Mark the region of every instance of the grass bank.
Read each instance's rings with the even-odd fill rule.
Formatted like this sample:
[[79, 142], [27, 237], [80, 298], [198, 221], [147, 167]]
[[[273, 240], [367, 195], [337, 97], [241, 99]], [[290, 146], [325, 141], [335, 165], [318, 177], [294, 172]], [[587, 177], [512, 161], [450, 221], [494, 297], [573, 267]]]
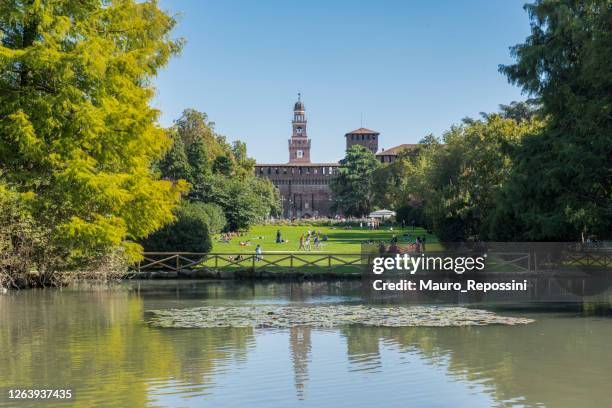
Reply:
[[[369, 241], [384, 241], [389, 242], [396, 235], [400, 243], [414, 242], [417, 236], [426, 236], [426, 243], [434, 243], [438, 242], [437, 238], [422, 228], [394, 228], [386, 227], [376, 230], [371, 230], [365, 227], [346, 229], [342, 227], [318, 226], [282, 226], [268, 225], [264, 226], [254, 226], [242, 235], [237, 237], [233, 237], [229, 242], [223, 242], [220, 235], [214, 236], [212, 253], [253, 253], [258, 243], [264, 252], [299, 252], [299, 239], [302, 234], [306, 235], [308, 229], [320, 232], [321, 237], [326, 236], [328, 240], [320, 242], [320, 247], [315, 249], [311, 240], [311, 250], [306, 252], [314, 252], [345, 254], [361, 253], [361, 243]], [[281, 232], [282, 239], [287, 242], [276, 243], [276, 236], [277, 230]], [[410, 237], [403, 235], [410, 233]]]

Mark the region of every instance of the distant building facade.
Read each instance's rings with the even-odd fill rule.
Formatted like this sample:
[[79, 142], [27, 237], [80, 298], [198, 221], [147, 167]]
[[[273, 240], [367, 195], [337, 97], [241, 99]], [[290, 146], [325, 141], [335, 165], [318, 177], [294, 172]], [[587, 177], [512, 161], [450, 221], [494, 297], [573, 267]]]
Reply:
[[256, 175], [267, 178], [279, 189], [283, 210], [283, 217], [289, 219], [295, 218], [332, 217], [337, 215], [331, 211], [332, 195], [329, 185], [337, 173], [338, 163], [288, 163], [284, 164], [256, 164]]
[[[321, 217], [332, 217], [339, 215], [332, 210], [332, 193], [330, 187], [330, 183], [338, 174], [339, 163], [312, 163], [310, 154], [311, 148], [311, 140], [308, 136], [307, 129], [307, 122], [304, 103], [298, 93], [298, 101], [294, 104], [291, 136], [288, 142], [289, 159], [287, 163], [255, 164], [255, 175], [269, 179], [277, 187], [280, 193], [282, 204], [282, 216], [287, 219]], [[379, 132], [361, 127], [345, 134], [346, 144], [346, 149], [354, 145], [361, 145], [372, 151], [381, 162], [386, 163], [392, 162], [403, 149], [417, 145], [402, 145], [378, 152]]]
[[288, 163], [280, 164], [255, 164], [255, 175], [267, 178], [279, 189], [283, 210], [283, 217], [288, 219], [297, 218], [332, 217], [336, 215], [331, 209], [332, 197], [330, 183], [337, 173], [339, 165], [338, 163], [311, 163], [310, 150], [312, 141], [308, 138], [307, 123], [304, 104], [298, 94], [298, 100], [294, 105], [294, 113], [292, 123], [292, 134], [288, 142], [289, 158]]
[[418, 146], [418, 144], [403, 144], [387, 149], [382, 149], [380, 152], [376, 153], [376, 156], [381, 163], [390, 163], [394, 161], [401, 152], [409, 150], [415, 150]]

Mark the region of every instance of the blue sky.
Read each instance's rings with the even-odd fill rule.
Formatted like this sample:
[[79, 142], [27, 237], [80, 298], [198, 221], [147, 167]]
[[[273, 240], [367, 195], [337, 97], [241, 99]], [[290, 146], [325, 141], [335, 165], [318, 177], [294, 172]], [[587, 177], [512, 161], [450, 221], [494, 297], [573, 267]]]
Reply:
[[206, 112], [216, 124], [216, 129], [230, 140], [240, 139], [247, 143], [249, 154], [260, 162], [284, 162], [288, 160], [287, 141], [291, 133], [292, 108], [298, 91], [302, 93], [306, 108], [309, 136], [312, 140], [311, 160], [326, 162], [341, 159], [344, 151], [344, 133], [360, 127], [363, 114], [363, 126], [380, 132], [380, 147], [388, 148], [401, 143], [414, 143], [430, 132], [439, 135], [466, 116], [475, 116], [482, 111], [496, 111], [499, 104], [526, 98], [498, 72], [498, 65], [512, 62], [508, 47], [524, 40], [529, 33], [529, 20], [522, 7], [524, 1], [507, 0], [457, 1], [349, 1], [339, 0], [317, 1], [160, 0], [161, 7], [172, 14], [178, 14], [179, 23], [174, 36], [186, 38], [187, 43], [181, 55], [172, 60], [156, 80], [157, 94], [154, 105], [162, 111], [161, 124], [168, 127], [186, 107]]

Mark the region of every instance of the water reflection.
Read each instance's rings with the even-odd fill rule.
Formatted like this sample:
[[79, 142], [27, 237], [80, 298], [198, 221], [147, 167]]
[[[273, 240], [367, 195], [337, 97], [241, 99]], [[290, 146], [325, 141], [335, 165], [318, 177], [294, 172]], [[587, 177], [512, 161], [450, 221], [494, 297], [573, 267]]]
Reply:
[[[612, 362], [608, 352], [612, 329], [610, 318], [600, 313], [590, 316], [584, 312], [603, 310], [599, 308], [529, 310], [528, 317], [536, 318], [536, 324], [512, 327], [498, 326], [447, 328], [388, 328], [348, 326], [333, 330], [312, 330], [304, 326], [285, 330], [255, 330], [248, 328], [160, 329], [147, 326], [142, 320], [147, 309], [261, 302], [354, 302], [359, 291], [358, 285], [330, 283], [286, 284], [273, 283], [251, 284], [184, 282], [130, 283], [113, 288], [97, 287], [74, 290], [25, 291], [0, 297], [0, 406], [15, 406], [5, 398], [7, 388], [72, 388], [76, 396], [73, 406], [291, 406], [298, 400], [305, 406], [407, 405], [424, 406], [608, 406], [612, 404], [608, 383]], [[525, 315], [519, 309], [507, 313]]]
[[296, 392], [298, 399], [302, 400], [304, 397], [304, 393], [305, 383], [308, 378], [308, 364], [310, 359], [311, 345], [311, 327], [295, 327], [289, 329], [290, 347], [292, 359]]

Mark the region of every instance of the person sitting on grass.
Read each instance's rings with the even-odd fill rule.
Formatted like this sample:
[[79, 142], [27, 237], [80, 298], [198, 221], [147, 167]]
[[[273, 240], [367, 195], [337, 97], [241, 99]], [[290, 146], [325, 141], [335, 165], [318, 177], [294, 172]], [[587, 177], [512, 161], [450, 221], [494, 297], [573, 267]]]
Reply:
[[421, 253], [423, 252], [422, 247], [422, 243], [420, 235], [419, 237], [418, 235], [415, 241], [416, 247], [416, 252]]
[[384, 243], [385, 242], [380, 241], [378, 245], [378, 251], [380, 255], [382, 255], [386, 253], [387, 249]]

